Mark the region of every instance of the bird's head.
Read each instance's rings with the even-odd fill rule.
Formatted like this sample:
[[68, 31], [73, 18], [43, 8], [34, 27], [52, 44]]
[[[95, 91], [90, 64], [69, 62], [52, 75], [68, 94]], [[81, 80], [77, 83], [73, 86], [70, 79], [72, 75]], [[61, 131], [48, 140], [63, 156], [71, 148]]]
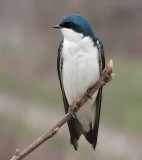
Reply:
[[84, 37], [89, 36], [93, 38], [94, 38], [94, 34], [91, 28], [91, 26], [89, 22], [83, 17], [80, 15], [71, 15], [67, 17], [62, 20], [59, 25], [54, 26], [53, 28], [61, 29], [62, 32], [65, 39], [67, 39], [71, 41], [77, 41], [83, 38]]

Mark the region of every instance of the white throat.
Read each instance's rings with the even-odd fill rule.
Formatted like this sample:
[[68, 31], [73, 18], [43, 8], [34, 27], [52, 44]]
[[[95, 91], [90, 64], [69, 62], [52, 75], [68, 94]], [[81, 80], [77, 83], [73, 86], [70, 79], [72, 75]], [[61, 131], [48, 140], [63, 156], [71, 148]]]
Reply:
[[78, 33], [71, 29], [66, 28], [62, 28], [61, 31], [64, 37], [64, 39], [66, 39], [73, 42], [77, 42], [81, 40], [82, 38], [83, 40], [83, 34], [82, 33]]

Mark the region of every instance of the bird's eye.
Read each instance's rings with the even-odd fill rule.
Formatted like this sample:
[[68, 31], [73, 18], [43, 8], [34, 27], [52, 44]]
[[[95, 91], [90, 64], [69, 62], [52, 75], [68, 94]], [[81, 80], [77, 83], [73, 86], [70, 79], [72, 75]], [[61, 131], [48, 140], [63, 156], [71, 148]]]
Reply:
[[61, 25], [63, 28], [73, 28], [74, 26], [75, 25], [71, 22], [66, 22]]
[[75, 25], [71, 22], [68, 23], [70, 24], [68, 24], [70, 28], [71, 28]]

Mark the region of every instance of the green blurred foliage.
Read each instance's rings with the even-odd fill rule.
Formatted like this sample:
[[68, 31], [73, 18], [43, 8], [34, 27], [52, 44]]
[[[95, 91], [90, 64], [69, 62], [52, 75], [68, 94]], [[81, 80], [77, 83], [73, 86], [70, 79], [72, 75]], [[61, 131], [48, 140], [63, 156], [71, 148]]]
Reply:
[[107, 122], [116, 126], [122, 127], [138, 134], [142, 136], [142, 124], [141, 126], [142, 119], [142, 115], [141, 117], [142, 111], [142, 88], [140, 79], [142, 78], [142, 74], [140, 74], [141, 72], [142, 64], [138, 62], [140, 61], [139, 60], [135, 60], [117, 59], [115, 57], [114, 62], [114, 69], [113, 71], [116, 75], [112, 81], [105, 88], [104, 86], [103, 95], [104, 93], [103, 100], [103, 107], [102, 111], [103, 111], [104, 118]]

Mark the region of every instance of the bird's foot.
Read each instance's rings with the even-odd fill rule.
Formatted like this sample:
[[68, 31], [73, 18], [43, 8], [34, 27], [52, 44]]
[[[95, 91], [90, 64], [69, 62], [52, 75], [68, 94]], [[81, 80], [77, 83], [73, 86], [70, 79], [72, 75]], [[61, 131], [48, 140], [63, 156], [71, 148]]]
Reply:
[[90, 99], [92, 100], [92, 96], [90, 92], [90, 89], [88, 89], [86, 94], [87, 94]]
[[69, 106], [68, 110], [68, 114], [69, 112], [75, 120], [76, 118], [75, 112], [74, 114], [73, 112], [76, 108], [76, 106]]

